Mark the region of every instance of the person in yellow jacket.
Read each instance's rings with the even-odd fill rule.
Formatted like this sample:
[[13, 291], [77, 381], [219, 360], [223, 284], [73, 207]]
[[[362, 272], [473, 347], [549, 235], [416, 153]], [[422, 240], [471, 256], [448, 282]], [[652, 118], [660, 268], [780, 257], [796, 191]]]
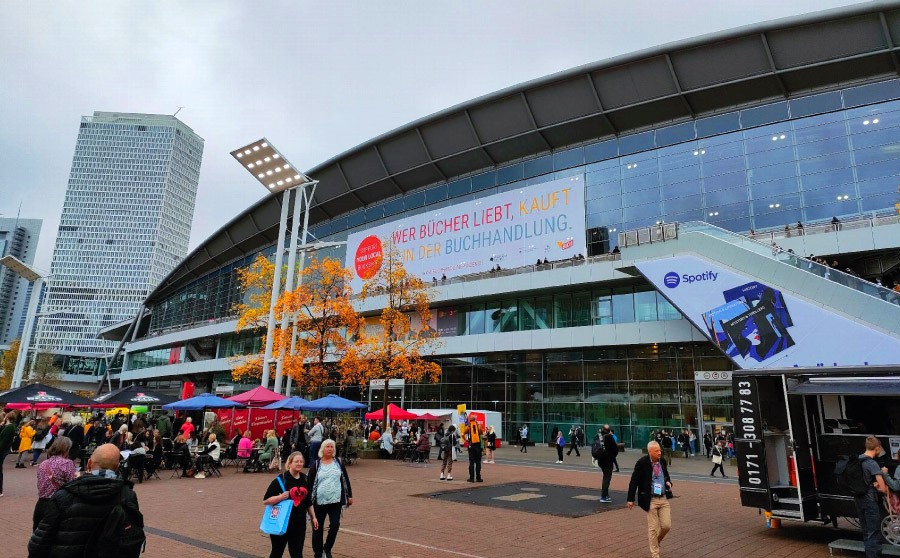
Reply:
[[20, 428], [19, 433], [20, 440], [15, 468], [23, 468], [26, 466], [20, 461], [25, 453], [31, 450], [33, 439], [36, 433], [33, 420], [30, 420]]
[[469, 475], [468, 482], [483, 482], [481, 473], [483, 446], [483, 433], [474, 416], [470, 416], [468, 426], [463, 434], [464, 438], [468, 443], [469, 467]]

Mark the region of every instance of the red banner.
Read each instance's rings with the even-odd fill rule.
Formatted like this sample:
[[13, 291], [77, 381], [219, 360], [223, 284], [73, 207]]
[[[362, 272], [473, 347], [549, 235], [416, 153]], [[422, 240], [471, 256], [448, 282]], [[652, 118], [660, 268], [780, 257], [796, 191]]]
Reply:
[[217, 415], [220, 423], [230, 440], [238, 428], [243, 435], [248, 428], [248, 421], [252, 439], [263, 440], [265, 431], [275, 428], [277, 436], [281, 437], [285, 431], [292, 427], [295, 416], [294, 411], [277, 411], [277, 424], [276, 421], [276, 411], [256, 409], [243, 409], [239, 410], [218, 410]]

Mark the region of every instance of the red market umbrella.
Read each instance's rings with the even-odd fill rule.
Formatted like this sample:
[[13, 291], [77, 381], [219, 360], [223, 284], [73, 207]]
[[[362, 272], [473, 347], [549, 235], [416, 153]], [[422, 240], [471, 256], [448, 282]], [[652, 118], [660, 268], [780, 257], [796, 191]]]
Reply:
[[264, 387], [260, 386], [243, 393], [227, 398], [228, 400], [240, 403], [249, 407], [262, 407], [285, 399], [286, 397]]
[[[403, 409], [392, 403], [388, 405], [388, 416], [389, 420], [415, 420], [420, 418], [419, 416]], [[383, 408], [364, 415], [366, 419], [375, 419], [375, 420], [383, 418]]]

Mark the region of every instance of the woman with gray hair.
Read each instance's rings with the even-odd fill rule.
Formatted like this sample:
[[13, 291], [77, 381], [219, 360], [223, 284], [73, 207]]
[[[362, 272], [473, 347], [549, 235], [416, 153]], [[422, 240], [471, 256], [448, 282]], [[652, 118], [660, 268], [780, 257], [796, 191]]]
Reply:
[[36, 530], [44, 514], [52, 496], [59, 488], [76, 477], [76, 471], [75, 466], [69, 455], [72, 445], [71, 440], [64, 436], [59, 436], [53, 442], [47, 451], [47, 458], [38, 466], [37, 476], [38, 499], [33, 514], [33, 531]]
[[[336, 456], [336, 446], [334, 440], [327, 439], [322, 442], [318, 452], [319, 460], [311, 463], [308, 475], [308, 481], [311, 488], [311, 499], [318, 524], [313, 530], [312, 543], [315, 558], [327, 557], [332, 558], [331, 552], [339, 529], [342, 512], [342, 505], [351, 506], [353, 502], [351, 485], [344, 465]], [[329, 529], [327, 538], [323, 544], [324, 520], [327, 515], [329, 522]]]

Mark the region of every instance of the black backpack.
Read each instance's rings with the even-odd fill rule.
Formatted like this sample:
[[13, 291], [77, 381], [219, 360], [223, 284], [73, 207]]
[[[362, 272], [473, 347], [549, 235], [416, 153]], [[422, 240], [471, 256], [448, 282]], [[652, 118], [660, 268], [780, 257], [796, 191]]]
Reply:
[[602, 437], [597, 437], [593, 442], [591, 448], [591, 455], [594, 459], [598, 460], [602, 459], [605, 453], [605, 448], [604, 443]]
[[95, 532], [92, 537], [92, 542], [85, 547], [84, 558], [110, 557], [125, 558], [136, 558], [146, 550], [146, 536], [143, 529], [143, 518], [135, 513], [125, 505], [126, 490], [124, 486], [121, 491], [119, 500], [108, 513], [103, 523]]
[[[841, 488], [857, 497], [865, 496], [868, 492], [871, 484], [866, 482], [862, 464], [863, 460], [854, 454], [849, 456], [840, 456], [835, 466], [834, 472], [837, 485]], [[871, 458], [865, 457], [866, 461]]]

